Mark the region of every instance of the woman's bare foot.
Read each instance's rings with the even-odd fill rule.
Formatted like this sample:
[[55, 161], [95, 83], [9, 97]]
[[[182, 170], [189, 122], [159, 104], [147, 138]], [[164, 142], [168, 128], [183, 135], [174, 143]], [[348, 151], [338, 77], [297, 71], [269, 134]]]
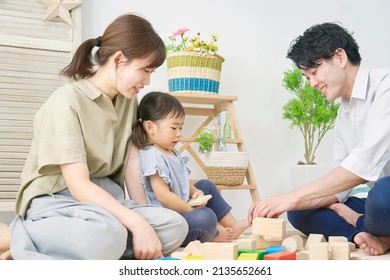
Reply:
[[354, 241], [361, 249], [365, 250], [367, 254], [374, 255], [381, 255], [385, 253], [390, 247], [390, 236], [384, 236], [378, 237], [366, 232], [360, 232], [354, 236]]
[[235, 222], [232, 227], [233, 235], [233, 239], [237, 239], [250, 225], [248, 221], [249, 220], [240, 220]]
[[355, 227], [356, 227], [356, 224], [357, 220], [362, 214], [356, 212], [343, 203], [335, 203], [331, 205], [328, 208], [334, 211], [340, 216], [347, 222]]
[[0, 260], [13, 260], [13, 259], [10, 253], [10, 250], [8, 250], [0, 254]]
[[214, 242], [230, 242], [234, 240], [233, 235], [233, 230], [230, 228], [225, 228], [219, 225], [217, 227], [219, 231], [219, 234], [211, 240], [209, 241]]

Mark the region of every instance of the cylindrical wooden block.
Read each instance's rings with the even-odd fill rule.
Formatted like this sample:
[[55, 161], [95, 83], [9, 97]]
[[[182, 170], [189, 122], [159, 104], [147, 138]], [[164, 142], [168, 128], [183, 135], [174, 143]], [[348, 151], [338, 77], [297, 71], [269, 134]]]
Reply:
[[292, 235], [292, 236], [285, 238], [282, 242], [282, 246], [284, 246], [288, 252], [295, 252], [299, 250], [303, 247], [303, 240], [301, 236], [297, 235]]

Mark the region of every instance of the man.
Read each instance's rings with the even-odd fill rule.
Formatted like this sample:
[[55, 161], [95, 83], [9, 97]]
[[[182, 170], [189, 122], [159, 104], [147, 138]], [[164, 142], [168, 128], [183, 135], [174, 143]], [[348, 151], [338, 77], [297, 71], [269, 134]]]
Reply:
[[[334, 136], [334, 168], [329, 173], [290, 192], [272, 196], [252, 204], [248, 213], [249, 222], [256, 217], [277, 217], [288, 210], [288, 219], [294, 227], [306, 234], [321, 233], [327, 238], [331, 236], [346, 236], [350, 242], [354, 242], [368, 253], [374, 255], [384, 254], [390, 247], [390, 176], [390, 149], [390, 68], [382, 69], [369, 69], [361, 66], [361, 58], [358, 45], [350, 33], [340, 25], [331, 22], [312, 26], [293, 42], [287, 56], [300, 68], [302, 73], [310, 82], [312, 87], [319, 89], [329, 101], [340, 99], [341, 104], [336, 121]], [[372, 187], [367, 198], [348, 197], [352, 188], [365, 183]]]

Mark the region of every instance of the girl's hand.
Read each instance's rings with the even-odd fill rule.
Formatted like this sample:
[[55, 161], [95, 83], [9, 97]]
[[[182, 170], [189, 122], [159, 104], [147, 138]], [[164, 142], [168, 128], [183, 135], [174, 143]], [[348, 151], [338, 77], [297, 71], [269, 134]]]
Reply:
[[[191, 196], [192, 199], [204, 196], [204, 195], [203, 191], [202, 191], [198, 189], [192, 194], [192, 198]], [[201, 204], [195, 207], [192, 208], [196, 208], [194, 209], [204, 207], [206, 206], [208, 201], [207, 201], [205, 202], [204, 202]]]
[[196, 189], [193, 193], [191, 197], [192, 198], [196, 198], [201, 196], [205, 196], [204, 195], [203, 191], [202, 191], [198, 189]]

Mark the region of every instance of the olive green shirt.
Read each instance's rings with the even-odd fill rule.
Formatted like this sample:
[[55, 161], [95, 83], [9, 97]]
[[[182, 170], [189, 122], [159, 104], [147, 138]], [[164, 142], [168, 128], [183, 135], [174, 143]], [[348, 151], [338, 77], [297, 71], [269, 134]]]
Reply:
[[87, 163], [91, 177], [108, 177], [124, 188], [124, 174], [131, 143], [132, 125], [136, 117], [136, 112], [138, 104], [137, 97], [129, 99], [120, 94], [116, 96], [115, 107], [112, 100], [87, 80], [83, 80], [73, 81], [56, 90], [39, 110], [34, 119], [34, 135], [30, 150], [21, 177], [22, 181], [16, 203], [16, 212], [24, 216], [32, 199], [39, 196], [58, 192], [67, 188], [60, 169], [60, 164], [73, 163]]

